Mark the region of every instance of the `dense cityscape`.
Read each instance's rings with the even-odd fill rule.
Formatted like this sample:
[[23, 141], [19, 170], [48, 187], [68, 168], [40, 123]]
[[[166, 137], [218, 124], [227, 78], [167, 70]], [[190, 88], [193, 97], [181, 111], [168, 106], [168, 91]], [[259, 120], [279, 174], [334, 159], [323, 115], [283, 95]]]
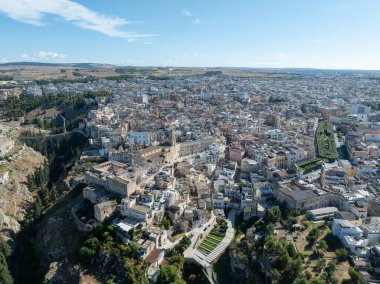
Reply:
[[[24, 271], [19, 281], [31, 277], [53, 283], [227, 283], [234, 281], [241, 283], [358, 283], [362, 281], [376, 281], [380, 268], [379, 151], [380, 135], [379, 74], [371, 73], [301, 70], [267, 71], [243, 70], [233, 74], [225, 70], [198, 70], [193, 74], [181, 75], [172, 67], [165, 76], [125, 76], [120, 79], [81, 77], [82, 82], [70, 80], [3, 80], [1, 92], [2, 113], [0, 182], [2, 191], [1, 202], [8, 205], [1, 209], [1, 227], [5, 256], [10, 256], [9, 272]], [[22, 251], [14, 245], [23, 242], [29, 246], [35, 246], [38, 254]], [[41, 263], [34, 267], [22, 264], [31, 258]], [[21, 163], [27, 166], [14, 168]], [[128, 69], [117, 72], [132, 72]]]
[[233, 0], [175, 0], [103, 1], [69, 0], [0, 0], [0, 233], [0, 284], [368, 284], [380, 283], [380, 0]]

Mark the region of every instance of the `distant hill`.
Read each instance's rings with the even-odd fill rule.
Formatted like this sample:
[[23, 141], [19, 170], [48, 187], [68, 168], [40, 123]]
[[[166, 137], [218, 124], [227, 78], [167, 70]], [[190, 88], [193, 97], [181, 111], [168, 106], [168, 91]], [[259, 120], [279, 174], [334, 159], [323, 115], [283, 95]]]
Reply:
[[90, 63], [53, 63], [33, 62], [11, 62], [7, 63], [2, 63], [1, 62], [0, 67], [13, 68], [17, 69], [18, 68], [24, 68], [45, 67], [54, 67], [66, 69], [77, 69], [75, 68], [82, 69], [90, 69], [88, 70], [97, 69], [113, 69], [117, 66], [115, 65], [110, 64]]

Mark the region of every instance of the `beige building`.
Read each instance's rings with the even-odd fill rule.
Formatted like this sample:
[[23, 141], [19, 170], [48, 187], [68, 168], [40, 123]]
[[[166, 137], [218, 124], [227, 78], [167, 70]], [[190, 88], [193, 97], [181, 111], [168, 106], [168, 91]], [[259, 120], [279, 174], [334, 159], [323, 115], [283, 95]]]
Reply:
[[176, 145], [179, 157], [181, 157], [196, 154], [208, 150], [211, 144], [216, 143], [216, 138], [214, 137], [209, 137], [198, 140], [180, 143]]
[[85, 179], [87, 184], [91, 185], [95, 185], [102, 186], [109, 191], [120, 195], [123, 197], [129, 196], [136, 191], [136, 181], [132, 178], [131, 178], [126, 165], [125, 164], [113, 161], [109, 161], [102, 163], [95, 166], [85, 173]]
[[296, 181], [294, 182], [289, 182], [280, 184], [275, 188], [274, 193], [275, 196], [280, 203], [285, 202], [287, 207], [290, 209], [296, 209], [302, 212], [309, 210], [330, 206], [331, 198], [329, 193], [323, 190], [319, 189], [312, 185], [306, 183], [302, 181]]
[[140, 205], [136, 204], [136, 199], [123, 198], [121, 202], [120, 207], [121, 215], [125, 217], [128, 217], [136, 219], [140, 221], [144, 221], [148, 223], [151, 223], [153, 219], [153, 215], [152, 210], [150, 207], [144, 205]]
[[94, 206], [94, 211], [95, 219], [101, 222], [108, 217], [114, 212], [117, 207], [117, 205], [116, 201], [104, 201], [106, 202], [99, 203], [95, 205]]

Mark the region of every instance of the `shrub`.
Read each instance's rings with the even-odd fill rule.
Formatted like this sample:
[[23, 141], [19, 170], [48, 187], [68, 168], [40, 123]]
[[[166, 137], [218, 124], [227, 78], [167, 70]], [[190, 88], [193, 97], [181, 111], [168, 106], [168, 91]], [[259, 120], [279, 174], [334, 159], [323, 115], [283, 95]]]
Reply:
[[335, 251], [336, 256], [338, 260], [338, 261], [342, 262], [347, 260], [348, 259], [348, 255], [349, 255], [347, 250], [344, 248], [340, 248]]

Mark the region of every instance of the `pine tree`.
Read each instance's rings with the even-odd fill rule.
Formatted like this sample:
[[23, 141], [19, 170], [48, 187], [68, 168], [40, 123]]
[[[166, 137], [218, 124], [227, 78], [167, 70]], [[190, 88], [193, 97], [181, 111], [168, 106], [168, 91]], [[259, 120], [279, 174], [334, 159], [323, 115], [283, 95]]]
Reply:
[[43, 208], [42, 202], [39, 196], [37, 195], [36, 199], [33, 205], [33, 215], [34, 219], [36, 219], [41, 215], [42, 211], [42, 206]]
[[5, 284], [13, 284], [13, 280], [7, 264], [6, 258], [3, 252], [4, 251], [0, 251], [0, 283]]
[[41, 189], [41, 192], [42, 202], [45, 206], [46, 205], [48, 204], [50, 199], [49, 195], [49, 191], [47, 187], [45, 186], [44, 185]]
[[0, 253], [3, 253], [6, 258], [10, 256], [12, 251], [10, 246], [5, 242], [1, 236], [0, 237]]
[[27, 180], [26, 182], [28, 190], [32, 192], [35, 190], [36, 186], [35, 187], [35, 182], [33, 176], [34, 175], [29, 175], [27, 176]]

